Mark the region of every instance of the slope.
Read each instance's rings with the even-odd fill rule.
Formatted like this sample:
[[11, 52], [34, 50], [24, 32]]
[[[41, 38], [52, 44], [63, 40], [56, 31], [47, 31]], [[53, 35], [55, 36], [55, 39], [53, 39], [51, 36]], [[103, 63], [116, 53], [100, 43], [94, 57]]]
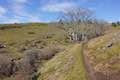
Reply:
[[120, 30], [118, 30], [120, 29], [116, 30], [106, 34], [106, 35], [93, 39], [88, 42], [86, 50], [87, 50], [87, 55], [89, 58], [89, 60], [96, 73], [97, 79], [100, 80], [119, 80], [120, 76]]
[[86, 80], [86, 72], [83, 61], [82, 52], [81, 48], [82, 46], [81, 44], [77, 44], [75, 45], [70, 47], [66, 50], [64, 52], [60, 53], [57, 55], [52, 59], [44, 64], [42, 68], [40, 69], [38, 74], [40, 74], [42, 75], [39, 75], [38, 80]]

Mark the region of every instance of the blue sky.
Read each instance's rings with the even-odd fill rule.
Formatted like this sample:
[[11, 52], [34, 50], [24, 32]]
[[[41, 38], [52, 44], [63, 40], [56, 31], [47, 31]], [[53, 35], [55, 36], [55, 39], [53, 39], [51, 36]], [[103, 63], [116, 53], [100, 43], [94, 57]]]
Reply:
[[93, 10], [94, 12], [94, 16], [100, 19], [102, 19], [112, 22], [110, 21], [115, 21], [120, 20], [120, 0], [0, 0], [0, 23], [7, 23], [24, 22], [44, 22], [55, 21], [57, 18], [60, 12], [65, 10], [65, 8], [71, 8], [77, 6], [79, 6], [83, 8], [88, 8]]

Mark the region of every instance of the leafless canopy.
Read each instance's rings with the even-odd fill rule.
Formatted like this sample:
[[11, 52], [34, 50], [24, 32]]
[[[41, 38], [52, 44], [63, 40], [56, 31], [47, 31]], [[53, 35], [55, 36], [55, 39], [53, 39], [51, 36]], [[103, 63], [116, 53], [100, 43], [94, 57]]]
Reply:
[[71, 22], [69, 23], [74, 22], [80, 22], [78, 23], [83, 22], [87, 22], [91, 20], [92, 18], [93, 11], [89, 9], [77, 7], [73, 7], [75, 8], [69, 8], [64, 10], [66, 11], [62, 12], [62, 15], [60, 21], [67, 22]]
[[62, 12], [62, 15], [59, 22], [61, 24], [63, 24], [59, 26], [63, 26], [64, 29], [68, 34], [70, 41], [76, 41], [87, 40], [92, 38], [97, 37], [103, 34], [104, 34], [105, 28], [106, 23], [105, 23], [93, 18], [93, 10], [92, 10], [85, 8], [78, 7], [74, 7], [72, 8], [68, 8], [64, 10], [66, 11]]

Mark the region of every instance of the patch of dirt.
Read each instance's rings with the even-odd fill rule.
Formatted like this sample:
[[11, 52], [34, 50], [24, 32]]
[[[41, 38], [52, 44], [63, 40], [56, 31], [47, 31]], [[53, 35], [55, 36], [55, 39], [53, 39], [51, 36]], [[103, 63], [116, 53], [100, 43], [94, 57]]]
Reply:
[[101, 71], [96, 71], [91, 64], [88, 56], [87, 55], [88, 52], [87, 51], [85, 48], [85, 44], [83, 42], [83, 53], [82, 51], [83, 54], [84, 64], [87, 71], [87, 74], [88, 80], [120, 80], [120, 71], [114, 72], [110, 72], [109, 70], [109, 73], [105, 74]]
[[82, 48], [83, 58], [84, 63], [87, 73], [87, 79], [90, 80], [97, 80], [95, 74], [95, 72], [92, 66], [89, 61], [87, 54], [87, 51], [85, 49], [85, 44], [83, 42], [83, 50]]
[[97, 79], [98, 80], [120, 80], [120, 72], [114, 73], [110, 73], [106, 75], [105, 75], [101, 72], [96, 72], [95, 75]]

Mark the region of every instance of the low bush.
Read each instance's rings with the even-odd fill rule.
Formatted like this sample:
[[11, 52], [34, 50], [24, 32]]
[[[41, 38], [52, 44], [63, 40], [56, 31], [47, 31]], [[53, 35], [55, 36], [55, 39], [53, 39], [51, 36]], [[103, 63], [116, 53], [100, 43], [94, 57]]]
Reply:
[[4, 55], [0, 55], [0, 78], [8, 77], [15, 73], [16, 69], [16, 67], [14, 61], [15, 60], [13, 60], [8, 57]]
[[42, 57], [42, 59], [47, 60], [51, 59], [54, 55], [55, 57], [55, 54], [61, 51], [62, 49], [56, 46], [50, 46], [48, 47], [47, 47], [41, 50], [41, 54], [40, 54]]

